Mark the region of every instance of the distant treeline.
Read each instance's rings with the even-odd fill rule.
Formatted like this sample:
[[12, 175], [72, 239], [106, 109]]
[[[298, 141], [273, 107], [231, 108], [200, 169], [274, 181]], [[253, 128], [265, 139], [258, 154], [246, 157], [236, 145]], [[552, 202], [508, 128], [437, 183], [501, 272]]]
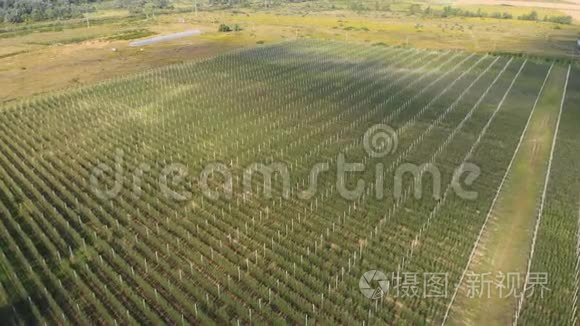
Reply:
[[4, 22], [8, 22], [15, 23], [27, 21], [35, 21], [57, 19], [64, 19], [80, 17], [85, 13], [95, 11], [94, 5], [98, 0], [21, 0], [3, 0], [0, 9], [0, 14]]
[[[147, 16], [153, 15], [157, 9], [161, 9], [165, 12], [174, 8], [173, 4], [174, 0], [0, 0], [0, 22], [17, 23], [32, 21], [55, 20], [63, 19], [80, 18], [85, 17], [85, 14], [97, 11], [97, 9], [108, 8], [117, 8], [126, 9], [132, 14], [143, 14]], [[270, 7], [284, 4], [285, 3], [308, 2], [315, 2], [315, 0], [190, 0], [192, 9], [197, 6], [200, 10], [204, 7]]]
[[[418, 4], [411, 5], [409, 10], [411, 14], [424, 14], [425, 16], [446, 17], [480, 17], [484, 18], [486, 17], [500, 19], [514, 19], [513, 15], [508, 12], [498, 12], [488, 13], [481, 10], [473, 11], [463, 9], [450, 6], [446, 6], [441, 10], [437, 10], [433, 9], [429, 6], [423, 10]], [[516, 17], [520, 20], [537, 21], [543, 21], [561, 24], [572, 24], [572, 16], [545, 16], [542, 20], [536, 11], [532, 11], [528, 14], [526, 14]]]
[[173, 8], [172, 1], [168, 0], [116, 0], [114, 5], [118, 8], [128, 9], [130, 13], [137, 14], [144, 13], [148, 15], [155, 9], [166, 9]]
[[117, 0], [113, 1], [109, 0], [1, 0], [0, 11], [0, 19], [5, 22], [12, 23], [17, 23], [29, 21], [56, 20], [61, 19], [82, 18], [85, 14], [97, 11], [95, 6], [101, 3], [106, 2], [117, 8], [123, 8], [127, 9], [132, 13], [143, 13], [147, 14], [147, 11], [155, 8], [171, 8], [171, 0]]
[[[144, 14], [148, 16], [154, 13], [156, 9], [173, 9], [173, 0], [0, 0], [0, 21], [11, 23], [17, 23], [29, 21], [35, 21], [79, 18], [84, 17], [86, 13], [96, 12], [98, 4], [105, 3], [109, 7], [128, 9], [131, 14]], [[498, 12], [488, 13], [481, 10], [472, 11], [445, 5], [442, 9], [434, 9], [429, 6], [424, 9], [420, 4], [412, 4], [409, 8], [410, 14], [434, 17], [485, 17], [501, 19], [514, 19], [513, 15], [508, 12]], [[192, 0], [192, 6], [227, 6], [247, 6], [268, 7], [295, 2], [317, 2], [312, 0]], [[355, 11], [391, 11], [390, 1], [378, 0], [374, 1], [358, 1], [347, 1], [348, 8]], [[545, 16], [542, 20], [535, 10], [527, 14], [515, 18], [522, 20], [539, 21], [546, 21], [561, 24], [572, 24], [572, 16]]]

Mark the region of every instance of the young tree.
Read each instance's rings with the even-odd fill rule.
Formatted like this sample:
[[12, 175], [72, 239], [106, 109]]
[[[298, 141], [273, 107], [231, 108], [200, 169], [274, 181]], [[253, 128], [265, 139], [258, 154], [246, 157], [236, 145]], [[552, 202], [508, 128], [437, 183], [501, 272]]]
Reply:
[[150, 1], [149, 1], [143, 6], [143, 10], [148, 20], [150, 17], [154, 17], [154, 6], [152, 2]]

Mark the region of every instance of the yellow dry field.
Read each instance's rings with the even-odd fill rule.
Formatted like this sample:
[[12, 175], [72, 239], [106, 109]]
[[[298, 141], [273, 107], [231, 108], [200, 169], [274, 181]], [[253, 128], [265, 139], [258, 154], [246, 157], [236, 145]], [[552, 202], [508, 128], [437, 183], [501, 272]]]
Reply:
[[[295, 11], [277, 9], [269, 11], [241, 10], [199, 12], [197, 16], [192, 12], [159, 15], [151, 19], [129, 19], [120, 11], [95, 13], [93, 19], [103, 16], [110, 20], [106, 23], [85, 25], [82, 21], [74, 25], [51, 29], [46, 27], [11, 37], [0, 34], [0, 102], [5, 103], [21, 98], [96, 82], [173, 63], [200, 59], [237, 48], [255, 46], [299, 38], [328, 39], [355, 42], [436, 49], [453, 49], [480, 52], [493, 51], [527, 53], [535, 55], [571, 58], [577, 56], [575, 41], [580, 32], [580, 25], [562, 26], [555, 30], [554, 24], [509, 20], [470, 18], [435, 19], [409, 16], [400, 12], [374, 12], [358, 13], [342, 10], [299, 13]], [[202, 35], [137, 48], [129, 46], [130, 38], [119, 39], [119, 35], [140, 31], [162, 35], [185, 31], [198, 28], [203, 31]], [[237, 24], [244, 30], [238, 32], [217, 33], [220, 23]], [[3, 26], [7, 28], [21, 28], [24, 26]]]

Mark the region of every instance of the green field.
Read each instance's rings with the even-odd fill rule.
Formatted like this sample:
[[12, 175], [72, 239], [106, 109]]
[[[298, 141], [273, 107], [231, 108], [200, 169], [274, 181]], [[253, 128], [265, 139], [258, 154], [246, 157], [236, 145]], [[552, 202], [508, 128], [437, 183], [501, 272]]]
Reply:
[[523, 304], [520, 318], [521, 324], [577, 324], [580, 316], [577, 307], [579, 279], [579, 253], [580, 207], [578, 203], [578, 191], [579, 181], [577, 176], [578, 152], [580, 145], [576, 137], [577, 129], [578, 110], [574, 109], [580, 99], [576, 91], [580, 85], [580, 81], [576, 72], [570, 75], [566, 96], [563, 100], [563, 109], [550, 174], [550, 179], [546, 190], [543, 214], [539, 221], [535, 246], [535, 253], [531, 261], [530, 271], [548, 272], [551, 278], [551, 290], [546, 292], [544, 296], [534, 293]]
[[[92, 85], [17, 101], [0, 108], [0, 319], [10, 324], [136, 324], [140, 323], [203, 324], [437, 324], [446, 321], [448, 308], [457, 309], [454, 293], [471, 258], [471, 254], [552, 63], [517, 57], [302, 39], [232, 51], [200, 61], [180, 63]], [[540, 221], [532, 257], [521, 261], [535, 271], [560, 275], [549, 279], [549, 297], [534, 295], [522, 302], [520, 322], [541, 323], [548, 321], [568, 322], [576, 314], [574, 284], [578, 211], [576, 169], [565, 167], [576, 158], [580, 71], [571, 69], [551, 166], [552, 176], [547, 186], [545, 211]], [[376, 126], [390, 125], [395, 146], [386, 155], [370, 156], [366, 134]], [[359, 290], [362, 275], [371, 270], [385, 271], [391, 288], [378, 298], [368, 298]], [[415, 188], [407, 173], [397, 190], [400, 166], [417, 166], [424, 185]], [[553, 72], [559, 79], [545, 93], [562, 94], [567, 65], [554, 64]], [[426, 275], [446, 277], [445, 291], [436, 296], [424, 283]], [[342, 159], [365, 164], [365, 171], [338, 177]], [[481, 173], [473, 183], [454, 178], [456, 172], [470, 169], [466, 163], [476, 164]], [[261, 173], [248, 180], [246, 172], [260, 165], [278, 168], [271, 178]], [[317, 187], [312, 188], [312, 171], [326, 163], [329, 172], [318, 174]], [[466, 198], [456, 187], [458, 183], [478, 196]], [[535, 109], [551, 113], [552, 98]], [[364, 181], [359, 192], [347, 194], [344, 188], [353, 190]], [[433, 168], [441, 175], [437, 184]]]
[[[522, 134], [520, 142], [495, 203], [488, 213], [489, 217], [482, 234], [482, 239], [478, 244], [476, 256], [468, 267], [470, 273], [478, 274], [493, 273], [525, 275], [530, 254], [530, 244], [533, 240], [538, 204], [541, 200], [543, 187], [546, 181], [547, 170], [557, 123], [562, 95], [567, 76], [567, 68], [555, 66], [550, 68], [533, 107], [525, 133]], [[457, 305], [457, 315], [453, 316], [457, 324], [472, 324], [477, 325], [487, 322], [498, 325], [511, 323], [517, 304], [516, 297], [502, 295], [502, 291], [506, 292], [505, 288], [495, 287], [489, 290], [489, 295], [474, 298], [470, 296], [468, 287], [464, 283], [462, 290], [459, 294]], [[513, 286], [521, 290], [524, 285], [524, 276], [513, 280]]]

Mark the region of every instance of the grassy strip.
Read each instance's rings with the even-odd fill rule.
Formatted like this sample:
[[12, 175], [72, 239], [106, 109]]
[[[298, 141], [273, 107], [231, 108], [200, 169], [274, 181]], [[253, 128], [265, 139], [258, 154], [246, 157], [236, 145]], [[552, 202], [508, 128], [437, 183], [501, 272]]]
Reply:
[[566, 69], [559, 66], [554, 66], [547, 80], [531, 118], [528, 130], [525, 134], [498, 200], [492, 209], [492, 214], [479, 246], [477, 254], [469, 269], [473, 279], [484, 282], [483, 276], [488, 280], [496, 281], [499, 275], [516, 275], [511, 284], [508, 290], [499, 288], [494, 284], [488, 287], [481, 286], [476, 294], [469, 277], [465, 282], [458, 301], [460, 314], [455, 321], [465, 324], [477, 324], [486, 323], [506, 325], [511, 323], [516, 302], [514, 295], [506, 295], [511, 288], [520, 289], [523, 283], [536, 214], [537, 204], [545, 179], [548, 160], [550, 153], [554, 127], [557, 119], [562, 87], [565, 81]]

